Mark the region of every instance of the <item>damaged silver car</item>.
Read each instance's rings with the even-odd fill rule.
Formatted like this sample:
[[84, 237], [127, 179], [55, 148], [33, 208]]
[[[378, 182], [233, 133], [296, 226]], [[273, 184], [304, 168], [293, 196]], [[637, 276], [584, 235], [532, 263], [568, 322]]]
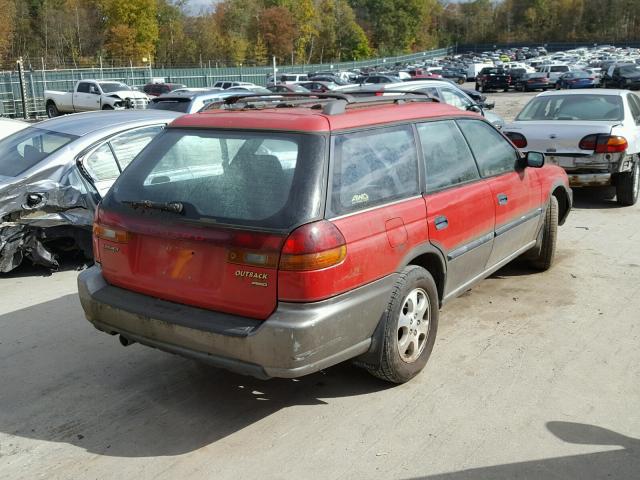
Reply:
[[58, 267], [58, 254], [65, 251], [80, 250], [88, 260], [92, 258], [91, 229], [95, 207], [122, 171], [145, 146], [169, 123], [182, 114], [173, 112], [146, 110], [140, 111], [90, 112], [52, 119], [36, 124], [0, 140], [0, 272], [8, 272], [19, 266], [24, 259], [54, 269]]

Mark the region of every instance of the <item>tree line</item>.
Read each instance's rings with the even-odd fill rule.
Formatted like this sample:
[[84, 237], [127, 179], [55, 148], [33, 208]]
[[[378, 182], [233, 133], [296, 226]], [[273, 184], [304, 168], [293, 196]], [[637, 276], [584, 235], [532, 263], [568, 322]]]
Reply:
[[477, 43], [586, 41], [596, 43], [640, 40], [640, 0], [477, 0], [459, 3], [437, 0], [212, 0], [210, 8], [196, 14], [188, 14], [189, 0], [0, 0], [0, 65], [10, 68], [19, 56], [36, 69], [44, 62], [48, 68], [94, 65], [101, 59], [108, 65], [133, 65], [184, 66], [210, 64], [233, 66], [244, 65], [266, 65], [274, 55], [280, 64], [322, 63], [363, 59], [373, 56], [387, 56], [458, 44]]

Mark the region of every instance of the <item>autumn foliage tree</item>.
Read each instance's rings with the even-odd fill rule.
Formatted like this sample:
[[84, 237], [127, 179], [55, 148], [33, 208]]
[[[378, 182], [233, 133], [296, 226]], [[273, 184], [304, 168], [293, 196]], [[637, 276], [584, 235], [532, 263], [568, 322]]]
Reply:
[[526, 42], [535, 43], [564, 42], [610, 43], [640, 41], [640, 12], [638, 0], [239, 0], [212, 0], [208, 9], [197, 12], [188, 9], [191, 0], [0, 0], [0, 63], [12, 69], [17, 58], [23, 57], [27, 66], [38, 68], [43, 62], [50, 67], [96, 65], [99, 56], [114, 65], [143, 65], [143, 57], [164, 66], [211, 65], [265, 65], [274, 54], [281, 63], [310, 63], [358, 60], [374, 55], [388, 56], [455, 44]]

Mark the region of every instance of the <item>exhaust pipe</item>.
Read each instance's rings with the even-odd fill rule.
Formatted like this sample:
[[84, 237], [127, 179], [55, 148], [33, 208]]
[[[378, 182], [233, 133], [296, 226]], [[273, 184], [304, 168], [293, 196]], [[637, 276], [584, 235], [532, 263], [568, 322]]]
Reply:
[[122, 346], [126, 347], [136, 343], [135, 341], [128, 338], [123, 335], [119, 335], [119, 340]]

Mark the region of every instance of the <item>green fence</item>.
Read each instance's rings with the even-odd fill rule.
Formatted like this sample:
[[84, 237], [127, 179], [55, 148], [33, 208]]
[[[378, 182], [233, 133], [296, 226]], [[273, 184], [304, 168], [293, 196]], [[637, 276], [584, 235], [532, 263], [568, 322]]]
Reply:
[[[260, 85], [265, 85], [269, 74], [273, 72], [272, 67], [215, 68], [208, 64], [198, 68], [159, 68], [143, 67], [103, 68], [97, 67], [91, 68], [56, 70], [25, 70], [26, 105], [22, 105], [19, 78], [17, 71], [8, 71], [0, 72], [0, 116], [22, 117], [25, 110], [29, 118], [41, 117], [45, 115], [44, 90], [54, 90], [69, 91], [78, 80], [87, 79], [115, 80], [123, 82], [135, 88], [140, 87], [154, 79], [163, 79], [168, 82], [185, 84], [189, 87], [211, 87], [217, 80], [235, 80], [251, 82]], [[287, 66], [278, 66], [278, 73], [327, 71], [328, 70], [347, 70], [357, 68], [380, 66], [392, 68], [396, 63], [410, 63], [444, 56], [451, 52], [451, 48], [446, 48], [400, 56], [329, 64], [315, 64]]]

